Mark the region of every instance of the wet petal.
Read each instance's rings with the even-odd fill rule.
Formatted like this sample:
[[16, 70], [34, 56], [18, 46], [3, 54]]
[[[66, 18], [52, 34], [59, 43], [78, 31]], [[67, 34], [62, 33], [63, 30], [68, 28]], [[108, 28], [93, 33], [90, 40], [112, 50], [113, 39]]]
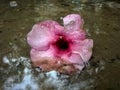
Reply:
[[56, 29], [55, 26], [57, 26], [58, 28], [59, 24], [57, 22], [53, 21], [45, 21], [34, 25], [31, 32], [28, 33], [27, 38], [28, 43], [32, 48], [40, 50], [44, 50], [48, 49], [51, 41], [53, 41], [54, 37], [54, 31], [52, 31]]
[[[34, 49], [32, 49], [30, 55], [31, 53], [31, 56], [32, 62], [34, 66], [42, 68], [42, 71], [45, 71], [56, 70], [62, 73], [69, 73], [74, 71], [76, 70], [72, 67], [74, 66], [69, 64], [72, 64], [68, 61], [70, 60], [64, 60], [64, 58], [59, 57], [55, 57], [53, 52], [55, 51], [51, 48], [52, 49], [50, 49], [46, 51], [38, 51]], [[64, 65], [68, 65], [69, 66], [64, 66]]]
[[86, 39], [84, 42], [84, 44], [82, 48], [80, 53], [81, 57], [83, 60], [83, 61], [87, 62], [91, 57], [92, 55], [93, 41], [92, 39]]
[[68, 57], [64, 57], [65, 59], [65, 60], [69, 61], [69, 63], [74, 65], [75, 68], [81, 71], [83, 69], [84, 65], [84, 63], [80, 55], [76, 53], [70, 53], [72, 54]]
[[35, 63], [41, 60], [41, 58], [48, 57], [49, 58], [53, 58], [54, 57], [53, 50], [51, 49], [46, 50], [48, 51], [41, 51], [33, 49], [32, 48], [30, 53], [32, 61], [32, 62], [36, 62]]
[[69, 14], [71, 15], [67, 15], [67, 16], [63, 18], [63, 22], [66, 29], [67, 30], [73, 30], [71, 31], [75, 30], [79, 30], [83, 28], [84, 21], [83, 20], [80, 16], [81, 15], [75, 14]]
[[77, 41], [84, 40], [86, 37], [86, 32], [84, 31], [80, 31], [76, 30], [78, 31], [67, 31], [65, 32], [67, 36], [68, 37], [73, 41]]
[[82, 59], [85, 63], [90, 59], [92, 55], [93, 41], [92, 39], [85, 39], [84, 41], [80, 41], [76, 46], [76, 48], [74, 45], [74, 51], [72, 52], [77, 53], [80, 55]]

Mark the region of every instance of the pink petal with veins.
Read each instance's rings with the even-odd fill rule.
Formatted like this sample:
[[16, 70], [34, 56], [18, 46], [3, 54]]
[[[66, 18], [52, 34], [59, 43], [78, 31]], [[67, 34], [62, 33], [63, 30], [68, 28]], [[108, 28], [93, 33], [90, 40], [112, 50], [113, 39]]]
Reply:
[[88, 61], [92, 55], [93, 41], [92, 39], [85, 39], [83, 42], [83, 46], [82, 47], [79, 51], [80, 55], [84, 62], [88, 62]]
[[79, 30], [83, 28], [84, 21], [83, 20], [80, 15], [76, 14], [69, 14], [71, 15], [67, 15], [67, 16], [63, 18], [63, 22], [66, 29], [69, 30], [73, 30], [71, 31], [78, 30]]
[[57, 22], [50, 20], [46, 21], [45, 21], [34, 25], [32, 29], [33, 30], [29, 32], [27, 36], [27, 39], [28, 43], [32, 48], [40, 50], [47, 50], [49, 48], [50, 44], [50, 42], [54, 40], [54, 36], [55, 37], [53, 32], [57, 30], [58, 28], [60, 31], [61, 27]]

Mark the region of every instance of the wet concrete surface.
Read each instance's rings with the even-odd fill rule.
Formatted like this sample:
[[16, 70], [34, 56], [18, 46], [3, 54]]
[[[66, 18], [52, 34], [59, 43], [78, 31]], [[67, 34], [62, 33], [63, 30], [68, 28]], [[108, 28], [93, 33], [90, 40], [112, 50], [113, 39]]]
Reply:
[[[16, 0], [17, 5], [10, 6], [10, 0], [0, 0], [0, 80], [0, 90], [119, 90], [120, 88], [120, 4], [119, 0], [80, 0], [24, 0]], [[61, 18], [71, 13], [75, 13], [79, 14], [83, 17], [85, 21], [84, 28], [87, 32], [88, 36], [94, 40], [93, 56], [84, 70], [80, 74], [76, 74], [71, 76], [65, 75], [61, 75], [54, 71], [50, 72], [42, 72], [37, 68], [32, 67], [29, 54], [30, 48], [26, 41], [26, 35], [31, 29], [34, 24], [41, 21], [50, 19], [55, 20], [62, 24]]]

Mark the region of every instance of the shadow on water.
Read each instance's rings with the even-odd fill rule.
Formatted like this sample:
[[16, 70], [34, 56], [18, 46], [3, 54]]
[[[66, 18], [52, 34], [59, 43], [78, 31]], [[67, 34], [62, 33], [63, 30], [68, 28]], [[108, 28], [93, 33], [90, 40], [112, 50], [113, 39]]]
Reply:
[[[120, 73], [120, 39], [119, 41], [120, 35], [120, 0], [16, 0], [15, 2], [11, 2], [11, 0], [0, 0], [0, 9], [1, 7], [0, 14], [0, 56], [0, 90], [119, 90], [120, 86], [120, 77], [119, 79]], [[37, 22], [49, 19], [56, 20], [62, 24], [61, 18], [72, 13], [78, 13], [84, 18], [85, 22], [84, 27], [89, 37], [94, 40], [94, 46], [93, 55], [89, 63], [86, 67], [81, 74], [76, 74], [72, 76], [65, 75], [61, 75], [55, 71], [47, 72], [48, 73], [42, 72], [37, 68], [32, 67], [30, 62], [29, 53], [30, 49], [26, 41], [26, 37], [27, 33], [31, 30], [32, 26]]]

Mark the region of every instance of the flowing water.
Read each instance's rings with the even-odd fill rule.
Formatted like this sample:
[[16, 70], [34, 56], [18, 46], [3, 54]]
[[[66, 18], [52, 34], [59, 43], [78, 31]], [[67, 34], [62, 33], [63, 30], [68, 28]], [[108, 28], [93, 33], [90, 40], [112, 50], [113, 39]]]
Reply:
[[[0, 0], [0, 80], [0, 90], [120, 90], [120, 1], [118, 0], [18, 0], [14, 1], [8, 0]], [[79, 14], [83, 17], [85, 21], [84, 28], [87, 32], [88, 36], [94, 40], [94, 44], [93, 55], [91, 59], [85, 69], [79, 74], [75, 74], [71, 76], [65, 75], [60, 74], [54, 71], [48, 72], [41, 72], [38, 68], [32, 67], [32, 66], [29, 54], [30, 48], [26, 41], [26, 35], [31, 29], [34, 24], [41, 21], [49, 19], [55, 20], [62, 24], [61, 18], [71, 13], [75, 13]]]

